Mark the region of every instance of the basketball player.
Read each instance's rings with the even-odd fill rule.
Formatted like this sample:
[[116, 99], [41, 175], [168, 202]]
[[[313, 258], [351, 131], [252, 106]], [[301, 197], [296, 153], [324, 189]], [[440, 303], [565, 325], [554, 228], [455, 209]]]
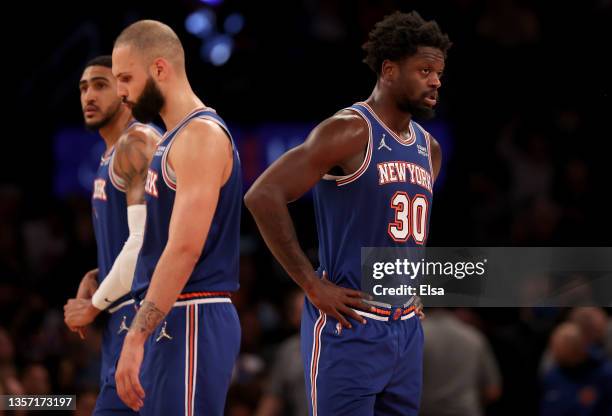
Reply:
[[[449, 41], [435, 22], [424, 20], [415, 12], [407, 14], [394, 13], [375, 25], [364, 48], [367, 54], [365, 61], [377, 75], [377, 83], [369, 98], [337, 113], [317, 126], [303, 144], [289, 151], [266, 170], [247, 193], [245, 203], [253, 215], [269, 248], [288, 273], [305, 292], [307, 297], [302, 317], [301, 338], [311, 415], [417, 415], [421, 388], [423, 334], [419, 319], [414, 319], [416, 306], [413, 302], [395, 305], [367, 303], [368, 295], [361, 292], [360, 248], [365, 247], [404, 247], [425, 245], [432, 199], [432, 186], [441, 164], [441, 146], [413, 118], [427, 118], [433, 116]], [[315, 271], [299, 245], [286, 205], [313, 188], [319, 243], [320, 270]]]
[[222, 415], [232, 370], [240, 346], [240, 329], [238, 315], [228, 295], [238, 289], [239, 235], [242, 188], [240, 166], [237, 150], [226, 125], [214, 110], [205, 106], [192, 90], [185, 71], [185, 59], [182, 44], [171, 28], [157, 21], [144, 20], [134, 23], [123, 31], [116, 40], [113, 52], [113, 72], [118, 81], [118, 91], [137, 119], [146, 123], [159, 113], [167, 128], [150, 165], [145, 188], [148, 213], [144, 240], [137, 264], [131, 293], [138, 299], [139, 309], [125, 339], [116, 374], [118, 392], [123, 401], [143, 415]]
[[135, 122], [129, 109], [122, 102], [116, 91], [116, 82], [111, 70], [112, 64], [111, 55], [96, 57], [87, 64], [79, 83], [81, 104], [87, 128], [98, 131], [106, 143], [106, 151], [102, 156], [94, 184], [92, 199], [94, 229], [97, 243], [98, 268], [87, 273], [81, 281], [76, 299], [69, 299], [65, 307], [65, 321], [70, 329], [82, 332], [84, 327], [92, 322], [101, 311], [106, 310], [110, 313], [103, 335], [102, 346], [101, 387], [94, 415], [134, 414], [117, 396], [114, 380], [114, 365], [119, 355], [121, 343], [134, 314], [134, 303], [129, 294], [138, 252], [142, 243], [146, 210], [144, 203], [144, 183], [147, 168], [160, 135], [154, 128]]

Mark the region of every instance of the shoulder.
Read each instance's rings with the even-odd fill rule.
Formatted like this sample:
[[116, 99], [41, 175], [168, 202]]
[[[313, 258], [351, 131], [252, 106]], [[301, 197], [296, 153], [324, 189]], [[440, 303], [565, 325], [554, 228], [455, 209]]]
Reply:
[[367, 123], [361, 116], [354, 112], [349, 110], [343, 110], [325, 120], [315, 127], [307, 139], [302, 146], [308, 150], [328, 152], [332, 151], [338, 155], [349, 154], [362, 150], [367, 143], [369, 138], [369, 127]]
[[154, 128], [141, 124], [135, 124], [125, 131], [125, 132], [119, 139], [117, 143], [117, 152], [128, 151], [132, 148], [137, 147], [143, 147], [156, 146], [161, 136], [159, 134]]
[[370, 133], [369, 132], [369, 128], [367, 123], [364, 118], [353, 111], [344, 109], [320, 123], [313, 132], [314, 132], [340, 138], [347, 137], [353, 137]]
[[224, 128], [217, 122], [212, 120], [201, 118], [197, 118], [190, 121], [186, 126], [185, 125], [177, 135], [192, 140], [197, 140], [198, 138], [217, 139], [221, 139], [227, 142], [228, 134]]

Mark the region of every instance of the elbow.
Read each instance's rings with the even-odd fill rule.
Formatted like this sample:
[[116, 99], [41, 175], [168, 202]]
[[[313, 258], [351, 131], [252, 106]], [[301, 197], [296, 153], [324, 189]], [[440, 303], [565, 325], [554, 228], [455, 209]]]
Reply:
[[253, 185], [247, 192], [244, 197], [244, 203], [247, 209], [253, 214], [258, 212], [265, 200], [265, 192], [260, 189], [257, 185]]
[[172, 258], [181, 259], [186, 266], [195, 266], [195, 265], [201, 256], [203, 247], [199, 247], [191, 242], [182, 242], [184, 243], [177, 244], [172, 247], [173, 254]]

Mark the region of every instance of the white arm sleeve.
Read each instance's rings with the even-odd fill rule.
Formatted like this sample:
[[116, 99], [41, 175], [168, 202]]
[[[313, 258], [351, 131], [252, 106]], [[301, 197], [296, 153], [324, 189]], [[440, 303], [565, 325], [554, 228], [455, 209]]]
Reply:
[[146, 220], [146, 205], [141, 204], [139, 205], [132, 205], [127, 207], [129, 235], [121, 251], [115, 260], [111, 269], [103, 281], [94, 294], [92, 300], [92, 305], [101, 310], [105, 309], [122, 296], [130, 292], [135, 269], [137, 258], [142, 245]]

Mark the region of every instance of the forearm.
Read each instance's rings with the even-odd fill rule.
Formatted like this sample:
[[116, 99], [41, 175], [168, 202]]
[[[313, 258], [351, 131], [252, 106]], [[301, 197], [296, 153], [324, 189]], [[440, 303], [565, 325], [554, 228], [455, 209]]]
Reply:
[[145, 339], [151, 334], [167, 314], [183, 289], [193, 270], [198, 257], [194, 250], [189, 250], [182, 247], [175, 247], [168, 245], [162, 254], [153, 274], [150, 285], [142, 305], [141, 305], [129, 331], [138, 334], [140, 338]]
[[255, 192], [250, 194], [245, 201], [256, 222], [261, 234], [272, 253], [285, 270], [296, 283], [306, 291], [311, 281], [314, 277], [313, 268], [311, 263], [300, 246], [296, 235], [295, 228], [285, 201], [281, 196], [268, 193], [264, 196]]
[[111, 269], [94, 295], [92, 299], [93, 305], [102, 310], [106, 308], [112, 303], [130, 291], [137, 260], [143, 240], [146, 217], [146, 205], [132, 205], [128, 207], [127, 217], [130, 233], [122, 249], [116, 258]]

